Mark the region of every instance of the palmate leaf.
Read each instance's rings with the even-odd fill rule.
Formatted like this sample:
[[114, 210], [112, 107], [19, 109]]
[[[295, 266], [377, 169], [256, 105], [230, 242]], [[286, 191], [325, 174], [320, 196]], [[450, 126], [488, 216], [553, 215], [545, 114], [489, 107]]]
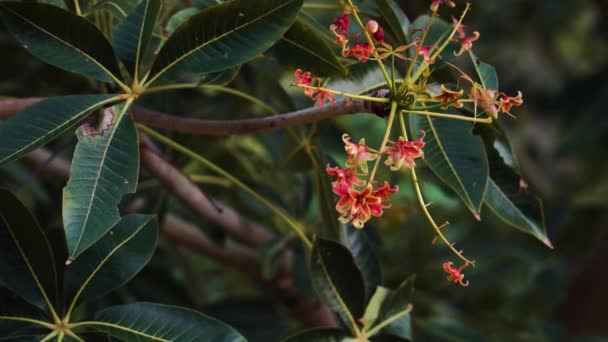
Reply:
[[124, 194], [136, 191], [139, 167], [138, 135], [132, 118], [127, 115], [121, 115], [124, 105], [120, 105], [106, 110], [106, 119], [108, 115], [112, 115], [112, 123], [108, 130], [99, 134], [90, 134], [85, 127], [78, 128], [77, 135], [79, 140], [74, 153], [70, 179], [63, 192], [63, 217], [69, 255], [70, 259], [74, 259], [104, 235], [120, 218], [117, 205]]
[[192, 310], [183, 308], [151, 303], [136, 303], [111, 307], [98, 312], [95, 316], [95, 321], [85, 322], [81, 325], [88, 326], [98, 331], [105, 332], [114, 337], [127, 341], [153, 341], [157, 342], [164, 341], [178, 342], [185, 341], [243, 342], [247, 341], [236, 330], [221, 322]]
[[477, 136], [473, 136], [471, 132], [473, 127], [471, 123], [462, 121], [418, 115], [410, 115], [409, 120], [411, 129], [414, 133], [422, 130], [426, 132], [424, 155], [424, 161], [436, 175], [461, 197], [464, 203], [475, 216], [479, 217], [482, 203], [489, 176], [488, 161], [482, 139]]
[[330, 308], [339, 313], [345, 323], [352, 327], [363, 314], [365, 303], [365, 290], [363, 280], [360, 272], [354, 261], [350, 252], [343, 246], [337, 242], [316, 238], [311, 255], [310, 268], [313, 285], [318, 294]]
[[320, 35], [302, 19], [298, 18], [291, 27], [272, 48], [272, 53], [277, 56], [281, 56], [280, 61], [285, 62], [292, 67], [298, 67], [311, 72], [316, 75], [325, 77], [337, 74], [346, 75], [347, 70], [340, 62], [334, 51]]
[[4, 165], [43, 145], [71, 128], [92, 111], [117, 100], [116, 95], [73, 95], [69, 96], [53, 97], [35, 104], [17, 113], [5, 122], [0, 124], [0, 135], [2, 139], [0, 146], [0, 166]]
[[55, 267], [54, 257], [48, 239], [36, 220], [25, 206], [21, 203], [17, 197], [7, 190], [0, 188], [0, 282], [5, 287], [16, 293], [28, 302], [46, 311], [49, 305], [53, 307], [57, 304], [58, 290], [57, 273]]
[[156, 221], [152, 216], [132, 214], [124, 217], [106, 234], [96, 243], [86, 251], [65, 270], [65, 292], [70, 302], [71, 309], [81, 302], [89, 301], [102, 296], [117, 288], [121, 287], [131, 279], [148, 263], [155, 249], [158, 236], [158, 226]]
[[287, 30], [293, 22], [302, 4], [302, 0], [262, 0], [258, 1], [240, 0], [233, 0], [220, 5], [211, 7], [191, 17], [182, 25], [176, 31], [163, 46], [151, 70], [152, 82], [159, 78], [166, 79], [173, 79], [185, 75], [207, 73], [224, 70], [245, 62], [270, 48]]
[[100, 31], [86, 19], [61, 8], [51, 5], [34, 3], [0, 2], [0, 14], [11, 32], [33, 55], [50, 64], [68, 71], [92, 77], [100, 81], [111, 82], [118, 80], [120, 73], [111, 45]]
[[119, 58], [124, 62], [128, 69], [133, 74], [134, 78], [138, 78], [139, 68], [155, 26], [159, 18], [161, 10], [161, 0], [143, 0], [127, 18], [112, 29], [112, 43]]
[[340, 342], [350, 337], [344, 330], [333, 328], [316, 328], [299, 332], [282, 340], [282, 342]]

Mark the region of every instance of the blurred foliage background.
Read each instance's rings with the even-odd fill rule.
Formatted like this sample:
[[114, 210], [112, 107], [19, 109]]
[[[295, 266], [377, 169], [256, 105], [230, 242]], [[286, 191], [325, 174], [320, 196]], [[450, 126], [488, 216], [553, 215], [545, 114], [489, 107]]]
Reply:
[[[544, 199], [548, 233], [556, 249], [550, 251], [538, 241], [501, 223], [486, 209], [480, 223], [473, 219], [452, 191], [436, 184], [430, 172], [422, 171], [423, 187], [436, 215], [453, 222], [446, 234], [477, 261], [477, 268], [465, 270], [471, 285], [463, 289], [447, 282], [440, 265], [452, 257], [442, 245], [432, 245], [433, 233], [418, 209], [406, 176], [387, 176], [402, 187], [391, 209], [365, 227], [382, 259], [385, 286], [394, 287], [410, 274], [417, 274], [413, 332], [419, 341], [523, 341], [608, 340], [608, 271], [608, 178], [607, 143], [608, 121], [603, 104], [608, 95], [608, 0], [577, 0], [549, 1], [531, 0], [489, 0], [475, 2], [466, 22], [470, 30], [480, 31], [481, 37], [474, 47], [478, 56], [497, 68], [502, 91], [512, 94], [521, 89], [526, 104], [515, 111], [517, 119], [506, 119], [528, 189]], [[293, 131], [298, 139], [285, 132], [220, 138], [172, 136], [229, 170], [311, 226], [319, 225], [318, 207], [315, 203], [315, 175], [302, 148], [302, 141], [327, 154], [327, 158], [342, 161], [341, 132], [349, 132], [356, 140], [364, 135], [374, 145], [384, 130], [382, 119], [369, 116], [349, 116], [330, 122], [323, 122]], [[192, 307], [231, 324], [252, 341], [274, 341], [289, 334], [296, 327], [266, 291], [234, 271], [188, 251], [180, 250], [163, 241], [151, 263], [126, 287], [107, 296], [99, 305], [127, 302], [134, 298]], [[0, 69], [0, 96], [25, 97], [91, 92], [97, 84], [39, 62], [30, 56], [2, 27], [0, 38], [2, 65]], [[263, 108], [228, 95], [206, 90], [191, 90], [151, 95], [145, 99], [147, 106], [177, 115], [225, 119], [269, 115]], [[294, 66], [278, 65], [271, 55], [244, 65], [230, 86], [258, 97], [280, 112], [313, 105], [290, 87]], [[0, 170], [0, 184], [18, 191], [48, 227], [60, 228], [62, 182], [44, 177], [44, 168], [32, 169], [18, 162]], [[221, 179], [199, 177], [208, 193], [236, 207], [243, 214], [287, 234], [267, 210]], [[211, 226], [199, 220], [170, 199], [155, 183], [142, 178], [139, 193], [125, 200], [125, 206], [143, 197], [146, 211], [161, 213], [174, 212], [196, 223], [219, 243], [230, 243]], [[314, 0], [305, 2], [323, 25], [328, 24], [339, 10], [314, 7], [338, 2]], [[428, 0], [397, 1], [411, 20], [427, 12]], [[69, 159], [75, 137], [69, 133], [51, 144], [59, 156]], [[208, 171], [178, 155], [171, 160], [189, 175], [208, 176]], [[304, 256], [296, 256], [299, 286], [304, 293], [311, 293]]]

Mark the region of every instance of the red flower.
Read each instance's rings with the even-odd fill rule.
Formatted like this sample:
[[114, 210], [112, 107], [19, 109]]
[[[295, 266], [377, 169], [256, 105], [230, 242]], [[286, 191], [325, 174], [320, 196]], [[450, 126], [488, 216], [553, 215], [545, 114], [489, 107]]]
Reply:
[[441, 4], [443, 3], [453, 8], [455, 5], [454, 1], [450, 0], [435, 0], [431, 2], [430, 10], [433, 12], [437, 12], [438, 9]]
[[403, 137], [399, 137], [398, 141], [386, 150], [388, 156], [385, 161], [385, 165], [390, 166], [391, 171], [396, 171], [402, 168], [411, 168], [415, 167], [414, 158], [425, 157], [422, 148], [426, 145], [423, 141], [425, 135], [425, 131], [420, 131], [422, 135], [420, 138], [412, 141], [406, 141]]
[[373, 160], [377, 158], [377, 154], [370, 152], [372, 150], [365, 144], [365, 140], [363, 137], [358, 143], [354, 143], [350, 141], [348, 134], [343, 134], [342, 139], [345, 144], [345, 150], [348, 155], [348, 159], [345, 165], [348, 168], [355, 168], [360, 167], [363, 172], [366, 173], [368, 172], [367, 162]]
[[396, 184], [395, 188], [390, 188], [390, 185], [386, 180], [383, 185], [373, 190], [372, 195], [379, 197], [382, 202], [388, 202], [389, 200], [388, 196], [397, 193], [399, 189], [399, 188]]
[[462, 266], [458, 268], [454, 268], [452, 267], [453, 263], [451, 262], [446, 262], [443, 264], [443, 268], [445, 272], [449, 273], [449, 276], [447, 277], [448, 281], [452, 282], [457, 283], [465, 287], [469, 285], [469, 280], [465, 281], [464, 279], [464, 275], [461, 270], [467, 266], [467, 264], [463, 265]]
[[523, 99], [521, 91], [518, 91], [518, 95], [516, 97], [512, 97], [505, 94], [506, 93], [501, 93], [500, 104], [500, 109], [504, 112], [508, 112], [510, 111], [512, 106], [519, 106], [523, 104]]
[[329, 164], [326, 165], [326, 171], [328, 174], [337, 178], [336, 181], [332, 182], [332, 189], [335, 194], [340, 195], [344, 195], [348, 194], [349, 189], [355, 186], [361, 186], [365, 184], [365, 182], [361, 180], [356, 176], [354, 168], [342, 169], [338, 167], [331, 168]]
[[457, 36], [455, 40], [460, 39], [464, 39], [466, 36], [466, 29], [467, 27], [463, 24], [458, 22], [460, 21], [452, 16], [452, 22], [454, 27], [456, 28]]
[[479, 40], [478, 39], [480, 35], [479, 32], [475, 31], [471, 37], [467, 37], [463, 38], [461, 42], [461, 46], [460, 50], [454, 55], [459, 56], [466, 51], [472, 49], [473, 45], [473, 41]]
[[[351, 222], [354, 227], [361, 229], [368, 220], [373, 216], [378, 217], [382, 215], [383, 209], [391, 206], [383, 203], [380, 196], [375, 195], [371, 185], [370, 184], [362, 190], [357, 190], [353, 188], [349, 189], [348, 194], [342, 196], [336, 205], [336, 210], [343, 215], [339, 218], [340, 222], [345, 223]], [[383, 190], [381, 196], [391, 192], [392, 188], [388, 190]]]
[[321, 83], [321, 79], [313, 75], [309, 72], [303, 73], [301, 69], [297, 69], [295, 72], [295, 77], [299, 80], [294, 84], [297, 86], [304, 86], [304, 94], [313, 100], [315, 100], [320, 107], [328, 100], [332, 103], [335, 103], [334, 96], [333, 94], [314, 87], [319, 87]]
[[443, 105], [440, 109], [447, 109], [451, 105], [457, 108], [462, 108], [463, 104], [455, 100], [460, 98], [463, 94], [463, 90], [457, 91], [452, 91], [448, 89], [443, 85], [441, 85], [441, 93], [438, 95], [432, 98], [436, 100], [440, 100]]
[[371, 54], [372, 54], [373, 50], [372, 45], [371, 47], [369, 43], [357, 43], [347, 52], [349, 57], [350, 56], [355, 57], [363, 63], [365, 63], [368, 59]]
[[373, 39], [375, 43], [383, 43], [384, 41], [384, 34], [383, 30], [375, 20], [369, 20], [366, 24], [366, 29]]
[[350, 23], [349, 14], [349, 12], [345, 11], [336, 18], [332, 25], [340, 32], [344, 32], [347, 31]]
[[434, 58], [431, 58], [430, 54], [432, 46], [421, 46], [418, 51], [418, 55], [422, 56], [426, 62], [430, 65], [436, 62]]
[[480, 105], [484, 111], [492, 117], [496, 119], [498, 115], [498, 110], [496, 98], [497, 91], [488, 89], [479, 89], [477, 85], [471, 88], [470, 96], [474, 101], [475, 106]]

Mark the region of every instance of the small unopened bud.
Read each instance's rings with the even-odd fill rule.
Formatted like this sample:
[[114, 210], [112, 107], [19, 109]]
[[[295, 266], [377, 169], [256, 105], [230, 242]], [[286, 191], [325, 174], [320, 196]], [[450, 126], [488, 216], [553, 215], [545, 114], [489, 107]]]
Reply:
[[366, 29], [370, 34], [374, 34], [378, 31], [379, 27], [379, 24], [374, 20], [369, 20], [366, 24]]

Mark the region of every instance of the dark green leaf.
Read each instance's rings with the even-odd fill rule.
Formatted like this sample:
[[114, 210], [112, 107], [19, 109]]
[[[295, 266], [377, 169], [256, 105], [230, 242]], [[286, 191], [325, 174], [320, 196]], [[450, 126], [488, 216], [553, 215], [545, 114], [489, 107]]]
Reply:
[[115, 226], [96, 243], [66, 268], [65, 281], [66, 296], [71, 300], [71, 307], [75, 307], [79, 303], [92, 300], [123, 286], [139, 272], [148, 262], [152, 256], [156, 246], [158, 232], [157, 221], [151, 216], [133, 214], [122, 218]]
[[187, 20], [192, 16], [200, 12], [202, 10], [196, 7], [188, 7], [177, 12], [172, 15], [168, 21], [165, 30], [169, 36], [173, 34], [177, 28], [183, 24]]
[[407, 36], [410, 30], [410, 22], [399, 6], [392, 0], [374, 0], [381, 14], [382, 18], [386, 23], [384, 28], [385, 32], [389, 33], [397, 39], [397, 43], [401, 45], [407, 45], [408, 41]]
[[[429, 29], [423, 45], [432, 45], [437, 46], [441, 45], [448, 36], [454, 27], [439, 17], [435, 17]], [[456, 58], [454, 52], [459, 50], [459, 43], [455, 41], [449, 43], [440, 55], [440, 57], [433, 66], [438, 67], [444, 65], [444, 62], [450, 62]], [[426, 26], [429, 19], [429, 15], [421, 15], [412, 24], [412, 29], [417, 32], [412, 36], [419, 39], [422, 35], [422, 31]]]
[[181, 26], [175, 32], [163, 46], [151, 70], [152, 82], [160, 77], [167, 78], [175, 78], [184, 75], [206, 73], [224, 70], [245, 62], [270, 48], [287, 30], [293, 22], [302, 4], [302, 0], [264, 0], [258, 1], [234, 0], [207, 9], [192, 17]]
[[365, 305], [365, 289], [361, 273], [356, 265], [350, 252], [345, 247], [338, 243], [330, 240], [325, 240], [317, 238], [315, 240], [311, 256], [310, 266], [312, 279], [315, 289], [319, 295], [328, 305], [332, 309], [339, 313], [346, 324], [352, 327], [358, 320], [362, 316]]
[[37, 326], [29, 322], [22, 320], [23, 318], [28, 319], [34, 319], [44, 321], [49, 321], [48, 317], [36, 307], [26, 302], [9, 289], [0, 287], [0, 341], [11, 340], [9, 337], [15, 340], [19, 340], [14, 337], [19, 337], [30, 334]]
[[119, 78], [120, 73], [110, 44], [99, 30], [87, 20], [66, 10], [48, 4], [3, 2], [0, 5], [0, 13], [12, 34], [35, 56], [48, 63], [68, 71], [86, 75], [105, 82], [112, 82]]
[[286, 338], [281, 341], [284, 342], [340, 342], [350, 337], [344, 330], [333, 328], [315, 328], [317, 329], [306, 330]]
[[48, 239], [36, 220], [25, 206], [21, 203], [19, 199], [10, 192], [0, 188], [0, 281], [4, 286], [18, 294], [28, 302], [44, 310], [50, 305], [54, 307], [57, 303], [58, 292], [57, 275], [53, 254]]
[[326, 171], [327, 162], [320, 149], [314, 149], [309, 158], [314, 158], [313, 162], [315, 175], [315, 184], [316, 190], [322, 222], [321, 227], [317, 230], [317, 234], [321, 237], [338, 241], [340, 238], [340, 224], [338, 220], [338, 214], [335, 208], [335, 202], [331, 184], [331, 180]]
[[124, 105], [119, 105], [106, 110], [102, 121], [108, 120], [112, 125], [101, 133], [90, 133], [94, 128], [83, 126], [77, 131], [78, 141], [73, 159], [70, 179], [64, 189], [63, 198], [63, 219], [70, 259], [74, 259], [104, 235], [120, 218], [117, 205], [124, 194], [136, 191], [139, 168], [139, 156], [138, 135], [132, 118], [127, 115], [121, 115]]
[[262, 274], [264, 278], [269, 279], [273, 278], [276, 274], [283, 260], [283, 253], [288, 243], [294, 236], [287, 234], [267, 241], [258, 249], [258, 256], [261, 262]]
[[395, 290], [387, 293], [378, 313], [375, 326], [390, 321], [390, 324], [381, 329], [381, 332], [411, 340], [413, 339], [411, 323], [412, 295], [414, 290], [414, 282], [415, 278], [412, 276], [407, 279]]
[[206, 9], [206, 8], [218, 5], [222, 3], [222, 0], [193, 0], [193, 2], [192, 2], [194, 6], [200, 9]]
[[490, 168], [490, 178], [486, 192], [484, 203], [501, 219], [506, 223], [518, 229], [535, 237], [549, 247], [553, 247], [547, 235], [543, 210], [543, 206], [541, 200], [520, 187], [521, 178], [516, 171], [507, 165], [494, 146], [496, 139], [494, 136], [494, 131], [488, 127], [481, 127], [476, 130], [480, 132], [486, 147], [486, 151], [488, 156]]
[[183, 308], [151, 303], [136, 303], [111, 307], [98, 312], [95, 316], [95, 321], [86, 323], [86, 325], [126, 341], [170, 341], [174, 342], [189, 341], [240, 342], [246, 341], [236, 330], [221, 322], [192, 310]]
[[50, 141], [73, 126], [92, 111], [106, 104], [116, 101], [115, 95], [73, 95], [71, 96], [53, 97], [35, 104], [17, 113], [5, 122], [0, 124], [0, 134], [3, 140], [0, 146], [0, 166], [15, 160]]
[[424, 160], [434, 173], [460, 196], [465, 204], [475, 216], [479, 217], [482, 203], [489, 175], [488, 162], [482, 139], [471, 134], [473, 124], [463, 121], [417, 115], [410, 115], [409, 121], [412, 131], [417, 133], [421, 130], [426, 132], [424, 152]]
[[298, 18], [291, 27], [272, 49], [272, 52], [278, 57], [280, 62], [286, 61], [289, 66], [295, 68], [301, 68], [316, 75], [325, 77], [337, 74], [345, 75], [348, 71], [340, 62], [333, 49], [328, 45], [327, 41], [320, 36], [303, 20]]
[[134, 78], [138, 79], [139, 73], [139, 69], [148, 44], [160, 15], [161, 5], [161, 0], [143, 0], [127, 18], [112, 29], [112, 43], [118, 56], [125, 64], [129, 71], [133, 72]]
[[237, 76], [241, 68], [242, 67], [238, 66], [233, 68], [217, 72], [211, 73], [201, 74], [198, 80], [201, 85], [208, 84], [225, 86], [231, 83]]
[[378, 286], [382, 284], [382, 274], [379, 261], [368, 237], [366, 231], [354, 228], [350, 225], [342, 225], [343, 238], [342, 240], [344, 244], [350, 251], [358, 268], [361, 272], [365, 286], [366, 300], [370, 298]]
[[129, 0], [104, 0], [99, 2], [93, 7], [92, 11], [101, 10], [106, 10], [114, 14], [116, 19], [121, 20], [126, 19], [129, 13], [134, 10], [135, 6], [137, 5], [137, 1]]
[[473, 50], [469, 50], [469, 54], [482, 85], [487, 89], [498, 90], [499, 86], [498, 77], [495, 68], [488, 64], [480, 61], [472, 51]]

